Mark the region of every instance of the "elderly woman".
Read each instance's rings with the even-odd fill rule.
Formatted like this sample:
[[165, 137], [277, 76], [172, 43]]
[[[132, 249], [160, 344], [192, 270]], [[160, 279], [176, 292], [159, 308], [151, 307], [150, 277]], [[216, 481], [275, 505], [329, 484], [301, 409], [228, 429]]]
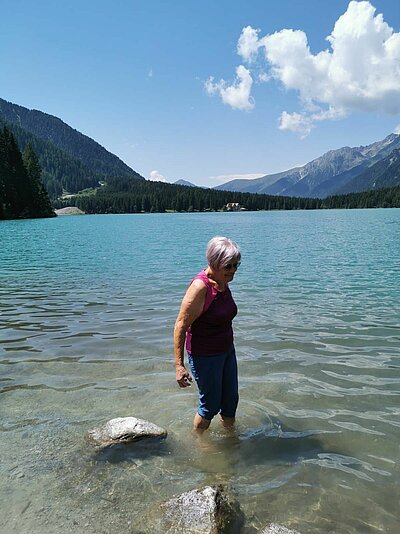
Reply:
[[213, 417], [219, 413], [222, 423], [226, 426], [231, 426], [234, 422], [239, 397], [238, 391], [237, 365], [233, 338], [232, 321], [237, 313], [237, 307], [233, 299], [228, 285], [233, 279], [241, 259], [240, 249], [236, 243], [225, 237], [216, 236], [209, 241], [206, 253], [208, 266], [195, 277], [190, 284], [183, 299], [175, 325], [174, 336], [176, 379], [181, 389], [191, 385], [192, 378], [184, 365], [184, 346], [186, 337], [186, 347], [191, 371], [197, 383], [199, 391], [199, 407], [194, 419], [194, 429], [202, 431], [208, 428]]

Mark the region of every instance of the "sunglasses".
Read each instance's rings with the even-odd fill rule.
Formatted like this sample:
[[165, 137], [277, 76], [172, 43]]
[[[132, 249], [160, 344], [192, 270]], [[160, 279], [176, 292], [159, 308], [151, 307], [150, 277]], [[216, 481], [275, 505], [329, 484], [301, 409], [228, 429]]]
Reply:
[[226, 270], [231, 270], [232, 268], [237, 269], [241, 264], [240, 260], [239, 262], [234, 263], [230, 263], [224, 266], [223, 268]]

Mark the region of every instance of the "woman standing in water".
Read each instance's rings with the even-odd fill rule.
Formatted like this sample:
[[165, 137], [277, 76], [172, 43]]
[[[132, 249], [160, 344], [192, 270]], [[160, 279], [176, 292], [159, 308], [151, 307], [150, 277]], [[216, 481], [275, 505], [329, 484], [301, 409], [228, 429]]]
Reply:
[[226, 426], [233, 425], [239, 397], [238, 389], [237, 365], [233, 338], [232, 321], [237, 313], [237, 307], [233, 299], [228, 285], [233, 279], [241, 259], [240, 249], [236, 243], [225, 237], [216, 236], [209, 241], [206, 253], [208, 266], [193, 279], [186, 292], [175, 324], [174, 337], [176, 380], [181, 388], [190, 386], [192, 379], [184, 364], [184, 354], [185, 336], [190, 368], [199, 388], [199, 407], [194, 419], [194, 428], [201, 431], [206, 430], [214, 416], [219, 413], [222, 423]]

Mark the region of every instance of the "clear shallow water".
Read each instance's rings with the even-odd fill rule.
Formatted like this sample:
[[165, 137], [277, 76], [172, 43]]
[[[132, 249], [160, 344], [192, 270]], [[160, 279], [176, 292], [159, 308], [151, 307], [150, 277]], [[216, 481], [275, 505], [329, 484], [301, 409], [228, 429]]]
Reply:
[[[228, 484], [236, 494], [246, 516], [245, 533], [253, 532], [271, 520], [308, 533], [397, 533], [399, 528], [400, 346], [400, 209], [213, 214], [115, 215], [0, 222], [0, 532], [32, 533], [138, 531], [142, 516], [152, 505], [195, 487], [220, 482]], [[240, 377], [240, 400], [237, 429], [229, 436], [213, 421], [210, 434], [200, 442], [190, 431], [197, 396], [196, 387], [181, 392], [175, 384], [172, 362], [172, 329], [183, 293], [191, 277], [202, 268], [206, 240], [219, 233], [236, 239], [243, 249], [243, 263], [231, 287], [239, 308], [235, 331]], [[84, 440], [86, 430], [113, 417], [130, 415], [146, 418], [170, 430], [168, 439], [161, 444], [144, 442], [97, 454]]]

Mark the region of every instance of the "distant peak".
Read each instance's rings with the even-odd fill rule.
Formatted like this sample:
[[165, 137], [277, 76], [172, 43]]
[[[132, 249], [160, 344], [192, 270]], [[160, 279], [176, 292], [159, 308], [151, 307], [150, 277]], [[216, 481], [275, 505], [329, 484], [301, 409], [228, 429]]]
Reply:
[[174, 182], [174, 185], [181, 185], [189, 187], [199, 187], [194, 184], [188, 181], [181, 179]]

